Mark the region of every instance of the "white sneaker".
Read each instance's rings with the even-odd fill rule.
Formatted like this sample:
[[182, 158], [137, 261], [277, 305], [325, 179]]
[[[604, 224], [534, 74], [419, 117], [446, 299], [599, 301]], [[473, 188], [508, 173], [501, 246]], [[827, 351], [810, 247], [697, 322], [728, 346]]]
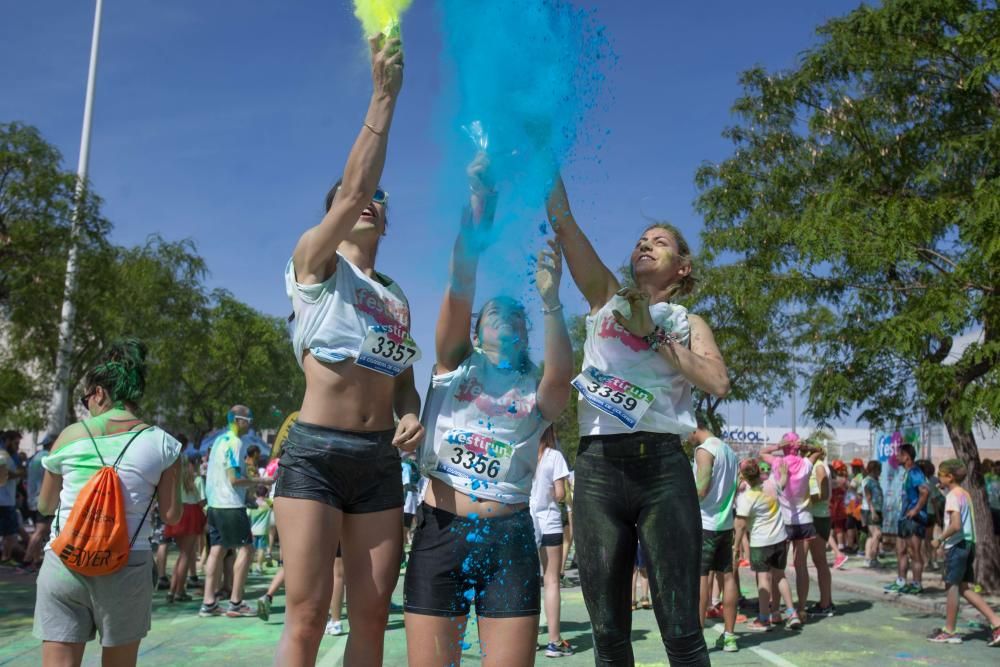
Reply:
[[343, 634], [343, 627], [341, 621], [333, 621], [331, 618], [326, 625], [325, 634], [334, 636], [338, 636]]

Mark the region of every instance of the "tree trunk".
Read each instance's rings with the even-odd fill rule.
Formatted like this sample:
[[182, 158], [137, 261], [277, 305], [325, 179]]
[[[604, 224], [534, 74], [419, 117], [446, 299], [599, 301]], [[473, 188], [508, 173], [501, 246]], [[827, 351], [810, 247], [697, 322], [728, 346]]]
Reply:
[[976, 580], [987, 592], [994, 593], [1000, 592], [1000, 546], [994, 534], [992, 516], [989, 506], [978, 448], [972, 430], [963, 428], [946, 416], [944, 422], [957, 456], [966, 465], [967, 475], [962, 485], [972, 498], [975, 520], [976, 544], [975, 571]]

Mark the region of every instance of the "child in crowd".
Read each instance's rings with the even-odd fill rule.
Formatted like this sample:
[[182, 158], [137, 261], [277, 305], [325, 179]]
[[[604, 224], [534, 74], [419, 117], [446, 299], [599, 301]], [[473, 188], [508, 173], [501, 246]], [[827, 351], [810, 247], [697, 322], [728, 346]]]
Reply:
[[268, 487], [264, 485], [258, 485], [255, 492], [256, 498], [256, 507], [247, 510], [250, 519], [255, 551], [255, 564], [251, 574], [263, 575], [263, 563], [265, 555], [268, 551], [268, 536], [273, 510]]
[[866, 473], [861, 485], [862, 503], [862, 521], [869, 533], [869, 537], [865, 545], [865, 566], [871, 568], [879, 567], [878, 559], [882, 533], [883, 492], [879, 480], [882, 468], [881, 463], [875, 460], [867, 462]]
[[785, 568], [787, 564], [788, 542], [778, 496], [788, 480], [788, 465], [784, 462], [779, 463], [779, 476], [764, 479], [757, 459], [746, 459], [740, 465], [740, 475], [750, 488], [739, 497], [736, 508], [734, 551], [748, 531], [750, 536], [750, 565], [756, 576], [758, 588], [759, 612], [757, 617], [746, 624], [747, 631], [756, 632], [766, 632], [772, 629], [772, 624], [781, 622], [782, 618], [776, 596], [779, 591], [787, 609], [786, 626], [791, 629], [799, 628], [802, 624], [792, 600], [791, 590], [785, 575]]
[[940, 537], [933, 541], [933, 547], [943, 546], [945, 551], [944, 579], [947, 597], [946, 619], [944, 627], [935, 629], [927, 638], [930, 642], [958, 644], [962, 642], [962, 637], [956, 633], [956, 624], [961, 595], [989, 621], [991, 630], [988, 646], [1000, 646], [1000, 618], [980, 596], [970, 586], [974, 581], [975, 541], [975, 521], [972, 499], [961, 485], [967, 474], [966, 466], [956, 458], [942, 462], [939, 471], [939, 483], [948, 491], [944, 509], [945, 519]]

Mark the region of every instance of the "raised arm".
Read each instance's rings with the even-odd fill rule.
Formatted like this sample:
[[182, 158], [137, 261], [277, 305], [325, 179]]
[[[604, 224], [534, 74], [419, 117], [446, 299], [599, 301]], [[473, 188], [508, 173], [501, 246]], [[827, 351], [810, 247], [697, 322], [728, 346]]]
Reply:
[[544, 368], [537, 394], [537, 405], [543, 417], [549, 421], [555, 421], [566, 407], [571, 391], [571, 382], [573, 370], [573, 352], [558, 294], [562, 271], [562, 257], [558, 243], [550, 239], [548, 251], [543, 250], [539, 254], [536, 272], [536, 286], [541, 296], [545, 331], [544, 354]]
[[468, 167], [471, 193], [469, 206], [464, 211], [460, 230], [455, 242], [452, 254], [449, 280], [442, 303], [436, 329], [436, 372], [440, 374], [454, 370], [467, 358], [471, 351], [470, 330], [479, 256], [488, 245], [496, 202], [496, 196], [488, 177], [489, 162], [485, 153], [480, 153]]
[[759, 451], [759, 456], [773, 467], [776, 463], [778, 458], [784, 454], [784, 446], [781, 442], [776, 444], [767, 445]]
[[385, 40], [379, 36], [371, 39], [373, 90], [367, 114], [347, 160], [340, 187], [329, 210], [318, 225], [306, 231], [298, 241], [293, 257], [297, 280], [304, 284], [316, 284], [328, 278], [336, 269], [336, 252], [339, 245], [347, 236], [371, 201], [380, 180], [385, 160], [389, 133], [395, 105], [402, 83], [403, 56], [398, 38]]
[[613, 272], [603, 263], [590, 242], [578, 226], [572, 213], [561, 175], [557, 173], [554, 184], [547, 201], [547, 215], [561, 246], [574, 281], [591, 308], [591, 312], [595, 312], [607, 303], [618, 290], [620, 285]]

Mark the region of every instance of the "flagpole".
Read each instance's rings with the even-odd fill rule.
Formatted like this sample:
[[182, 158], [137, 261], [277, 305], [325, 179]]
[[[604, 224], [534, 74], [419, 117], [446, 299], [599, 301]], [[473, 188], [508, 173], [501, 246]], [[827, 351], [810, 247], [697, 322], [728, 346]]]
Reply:
[[72, 218], [64, 287], [64, 297], [61, 312], [56, 362], [55, 378], [48, 416], [47, 434], [57, 435], [65, 426], [70, 386], [70, 366], [73, 349], [72, 338], [75, 309], [74, 296], [77, 280], [79, 241], [82, 223], [81, 218], [89, 165], [90, 142], [98, 58], [103, 0], [96, 0], [95, 16], [94, 20], [77, 175], [74, 208]]

